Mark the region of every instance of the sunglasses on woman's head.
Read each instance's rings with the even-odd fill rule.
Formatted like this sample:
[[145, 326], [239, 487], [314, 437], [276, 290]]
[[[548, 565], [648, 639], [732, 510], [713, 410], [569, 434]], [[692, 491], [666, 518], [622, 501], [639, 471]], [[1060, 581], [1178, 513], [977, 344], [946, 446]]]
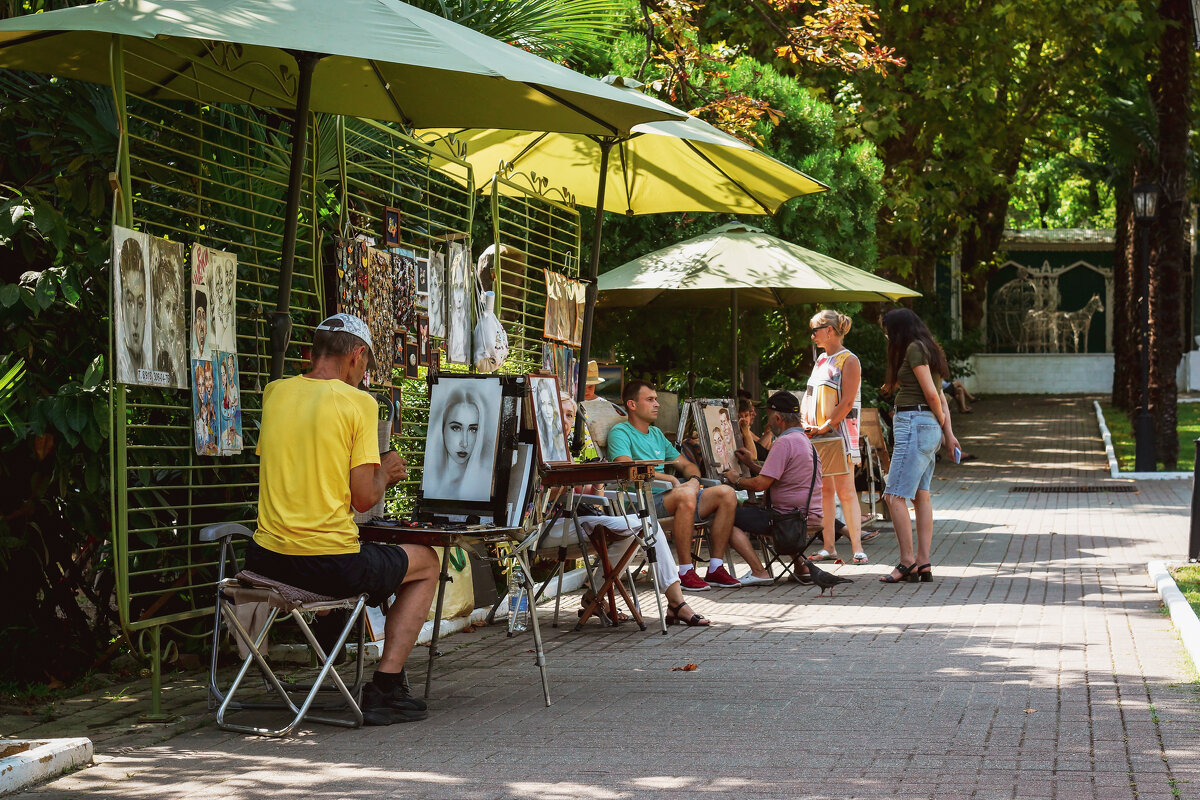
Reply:
[[810, 328], [811, 334], [815, 334], [819, 331], [826, 328], [832, 328], [832, 324], [827, 324], [814, 327]]

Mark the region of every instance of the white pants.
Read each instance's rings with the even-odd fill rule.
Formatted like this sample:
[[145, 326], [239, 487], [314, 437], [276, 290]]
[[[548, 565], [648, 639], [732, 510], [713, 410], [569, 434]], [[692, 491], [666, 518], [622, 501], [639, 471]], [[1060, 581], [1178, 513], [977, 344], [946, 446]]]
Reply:
[[[580, 517], [580, 524], [585, 534], [589, 534], [595, 527], [605, 527], [610, 533], [609, 560], [614, 564], [624, 555], [630, 546], [640, 546], [630, 541], [636, 531], [641, 531], [641, 522], [635, 514], [622, 516], [596, 516]], [[660, 589], [665, 591], [669, 586], [679, 580], [678, 567], [674, 558], [669, 538], [658, 524], [654, 522], [655, 534], [654, 548], [657, 559], [654, 566]], [[569, 547], [577, 544], [577, 538], [571, 519], [563, 519], [555, 523], [540, 544], [540, 548]], [[600, 565], [596, 565], [597, 575]]]

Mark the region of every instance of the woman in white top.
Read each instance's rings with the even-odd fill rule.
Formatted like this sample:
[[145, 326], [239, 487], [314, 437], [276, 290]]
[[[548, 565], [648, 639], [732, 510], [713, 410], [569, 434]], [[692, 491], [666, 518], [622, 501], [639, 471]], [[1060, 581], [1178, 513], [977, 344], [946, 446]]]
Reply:
[[818, 358], [808, 382], [802, 407], [803, 423], [821, 458], [823, 517], [823, 548], [812, 560], [836, 559], [834, 522], [836, 499], [840, 499], [853, 551], [853, 564], [865, 564], [869, 562], [861, 543], [861, 516], [854, 481], [854, 465], [859, 462], [859, 423], [861, 404], [861, 366], [857, 357], [843, 346], [843, 339], [852, 325], [850, 317], [826, 308], [810, 319], [811, 336], [815, 345], [825, 351]]

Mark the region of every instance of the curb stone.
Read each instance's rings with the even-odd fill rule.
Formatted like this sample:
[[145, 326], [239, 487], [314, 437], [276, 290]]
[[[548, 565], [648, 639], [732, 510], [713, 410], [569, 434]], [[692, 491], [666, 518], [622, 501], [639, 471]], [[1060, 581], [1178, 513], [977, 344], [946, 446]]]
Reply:
[[1191, 659], [1194, 667], [1200, 670], [1200, 622], [1194, 610], [1184, 596], [1173, 579], [1165, 562], [1156, 560], [1148, 562], [1147, 569], [1150, 577], [1164, 603], [1167, 607], [1181, 640]]
[[1093, 405], [1102, 438], [1109, 469], [1110, 477], [1137, 480], [1182, 480], [1194, 477], [1192, 472], [1178, 471], [1134, 472], [1121, 472], [1115, 453], [1110, 432], [1107, 426], [1104, 414], [1098, 401], [1093, 400]]

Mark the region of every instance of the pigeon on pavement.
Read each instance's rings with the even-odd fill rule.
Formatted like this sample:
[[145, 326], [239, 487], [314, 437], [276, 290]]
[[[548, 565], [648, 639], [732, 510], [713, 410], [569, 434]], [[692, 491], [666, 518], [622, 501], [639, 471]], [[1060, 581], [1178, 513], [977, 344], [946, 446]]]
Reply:
[[808, 576], [812, 579], [813, 583], [821, 587], [821, 592], [819, 596], [823, 596], [826, 589], [829, 589], [831, 598], [833, 595], [833, 587], [840, 584], [853, 582], [853, 580], [834, 574], [822, 569], [810, 560], [805, 558], [805, 563], [808, 568]]

